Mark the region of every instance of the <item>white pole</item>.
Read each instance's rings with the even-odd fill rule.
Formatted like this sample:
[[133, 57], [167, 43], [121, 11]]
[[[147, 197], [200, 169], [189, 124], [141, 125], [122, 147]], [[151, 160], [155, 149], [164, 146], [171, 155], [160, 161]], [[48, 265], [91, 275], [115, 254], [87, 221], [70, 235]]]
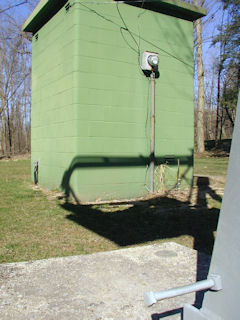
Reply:
[[189, 293], [205, 290], [210, 289], [217, 291], [221, 290], [222, 289], [222, 285], [221, 278], [219, 275], [211, 274], [208, 279], [201, 281], [185, 286], [175, 288], [158, 292], [146, 292], [144, 296], [144, 302], [146, 306], [150, 306], [156, 303], [157, 301], [182, 295]]

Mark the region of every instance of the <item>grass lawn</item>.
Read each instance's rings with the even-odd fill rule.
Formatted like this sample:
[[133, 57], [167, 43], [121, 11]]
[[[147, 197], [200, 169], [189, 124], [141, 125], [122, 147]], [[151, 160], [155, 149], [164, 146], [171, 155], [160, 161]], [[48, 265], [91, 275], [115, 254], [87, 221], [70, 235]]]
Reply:
[[215, 176], [225, 176], [227, 172], [228, 161], [228, 157], [221, 157], [215, 158], [211, 157], [197, 158], [195, 156], [194, 165], [194, 172], [195, 174], [199, 174]]
[[[197, 205], [191, 206], [187, 199], [178, 199], [171, 197], [165, 197], [128, 202], [93, 205], [76, 205], [72, 203], [63, 203], [51, 194], [44, 193], [33, 186], [30, 179], [30, 160], [0, 161], [0, 263], [30, 260], [61, 256], [83, 254], [116, 249], [129, 246], [173, 241], [210, 254], [214, 241], [214, 233], [216, 229], [221, 199], [213, 190], [204, 191]], [[227, 158], [202, 158], [195, 161], [195, 173], [217, 175], [226, 174]], [[205, 207], [207, 202], [210, 208]]]

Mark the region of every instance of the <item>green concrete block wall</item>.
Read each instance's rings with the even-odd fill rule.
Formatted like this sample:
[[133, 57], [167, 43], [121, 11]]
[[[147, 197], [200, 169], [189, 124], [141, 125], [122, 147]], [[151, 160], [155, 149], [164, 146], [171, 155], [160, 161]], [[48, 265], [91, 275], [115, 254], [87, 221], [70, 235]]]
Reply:
[[39, 160], [39, 183], [49, 188], [59, 188], [62, 180], [63, 174], [71, 161], [76, 155], [77, 122], [76, 109], [74, 102], [74, 72], [75, 68], [74, 63], [74, 54], [72, 45], [73, 39], [73, 31], [74, 25], [72, 12], [66, 13], [64, 9], [57, 13], [33, 38], [32, 49], [33, 53], [32, 58], [32, 163], [32, 169], [35, 160]]
[[[125, 4], [94, 4], [70, 1], [71, 7], [67, 12], [64, 7], [46, 24], [38, 32], [38, 41], [33, 37], [32, 139], [32, 161], [40, 159], [39, 170], [39, 183], [50, 188], [58, 188], [62, 185], [66, 189], [72, 189], [80, 200], [127, 198], [141, 196], [147, 193], [149, 171], [145, 169], [149, 158], [150, 140], [150, 84], [149, 79], [142, 72], [139, 65], [139, 59], [144, 51], [159, 52], [159, 66], [160, 76], [156, 81], [156, 156], [158, 166], [163, 165], [169, 157], [175, 157], [165, 169], [165, 185], [171, 187], [176, 183], [177, 159], [180, 159], [180, 175], [182, 175], [182, 187], [192, 183], [193, 122], [193, 26], [191, 22]], [[160, 188], [158, 173], [162, 170], [156, 170], [156, 188]], [[126, 25], [131, 32], [126, 31]]]

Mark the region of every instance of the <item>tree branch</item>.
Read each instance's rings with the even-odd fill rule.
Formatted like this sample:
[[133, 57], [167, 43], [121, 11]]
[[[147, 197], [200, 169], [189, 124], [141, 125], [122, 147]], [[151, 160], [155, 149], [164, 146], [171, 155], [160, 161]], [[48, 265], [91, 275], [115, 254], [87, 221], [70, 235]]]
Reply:
[[28, 3], [28, 0], [26, 0], [22, 2], [21, 3], [12, 5], [4, 9], [2, 9], [0, 10], [0, 14], [5, 12], [9, 10], [22, 5]]

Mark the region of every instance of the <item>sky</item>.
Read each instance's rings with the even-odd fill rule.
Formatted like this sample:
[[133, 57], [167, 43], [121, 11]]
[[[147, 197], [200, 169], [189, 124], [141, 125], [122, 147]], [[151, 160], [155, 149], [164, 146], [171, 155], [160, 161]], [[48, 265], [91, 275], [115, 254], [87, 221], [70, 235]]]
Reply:
[[[13, 16], [15, 16], [18, 21], [22, 24], [27, 18], [33, 10], [35, 6], [35, 3], [38, 3], [38, 0], [0, 0], [0, 11], [11, 6], [15, 5], [15, 8], [8, 11], [7, 12]], [[27, 2], [29, 3], [24, 3]]]
[[206, 0], [205, 8], [209, 11], [206, 17], [202, 19], [203, 27], [203, 58], [205, 66], [205, 68], [207, 68], [212, 65], [212, 63], [217, 54], [218, 48], [218, 46], [213, 46], [212, 43], [212, 39], [217, 35], [218, 31], [218, 27], [221, 23], [223, 14], [222, 8], [222, 4], [218, 1], [210, 0]]
[[[203, 29], [203, 59], [205, 72], [207, 76], [209, 70], [211, 70], [212, 65], [218, 56], [219, 50], [218, 46], [212, 46], [212, 38], [216, 35], [218, 31], [218, 27], [222, 20], [222, 6], [220, 0], [205, 0], [204, 7], [207, 9], [208, 13], [206, 17], [202, 19]], [[33, 10], [38, 0], [0, 0], [0, 9], [6, 8], [12, 5], [18, 5], [18, 6], [7, 12], [16, 17], [20, 24], [24, 22]], [[28, 2], [28, 4], [21, 4], [24, 2]]]
[[[208, 12], [208, 15], [202, 19], [203, 25], [203, 45], [204, 57], [209, 61], [211, 54], [215, 51], [212, 50], [211, 41], [212, 37], [217, 34], [217, 27], [220, 23], [222, 18], [222, 14], [221, 5], [219, 0], [205, 0], [205, 5], [204, 5]], [[0, 0], [0, 9], [6, 8], [12, 5], [19, 5], [14, 9], [9, 12], [16, 17], [21, 24], [24, 22], [33, 10], [38, 0], [4, 0]], [[29, 4], [21, 4], [27, 1]]]

